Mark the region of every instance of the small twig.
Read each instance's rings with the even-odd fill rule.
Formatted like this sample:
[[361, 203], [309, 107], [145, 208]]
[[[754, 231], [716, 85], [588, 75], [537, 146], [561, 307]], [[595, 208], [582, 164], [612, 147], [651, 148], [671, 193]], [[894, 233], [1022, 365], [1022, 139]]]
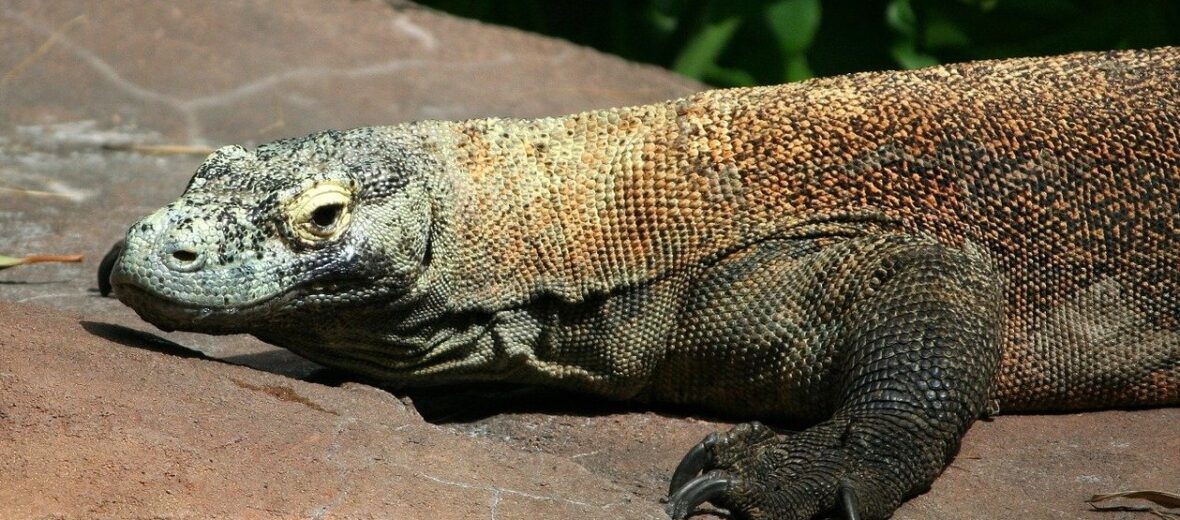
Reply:
[[126, 151], [154, 155], [207, 155], [212, 153], [214, 149], [206, 146], [198, 145], [170, 144], [155, 145], [137, 144], [124, 144], [113, 143], [109, 144], [105, 144], [101, 147], [106, 150], [119, 151]]
[[46, 54], [64, 37], [65, 33], [71, 30], [76, 26], [87, 22], [87, 16], [84, 14], [75, 17], [63, 24], [52, 33], [50, 37], [37, 48], [5, 73], [0, 79], [0, 86], [4, 86], [14, 80], [19, 76], [30, 66]]
[[38, 263], [56, 262], [59, 263], [79, 263], [83, 261], [83, 255], [30, 255], [23, 258], [23, 263], [27, 264]]
[[50, 197], [69, 198], [69, 195], [61, 193], [52, 192], [19, 188], [15, 188], [3, 186], [0, 186], [0, 192], [9, 192], [21, 195], [37, 197]]
[[0, 255], [0, 270], [20, 265], [24, 265], [36, 263], [46, 263], [50, 262], [61, 263], [77, 263], [83, 260], [83, 255], [30, 255], [22, 258], [18, 257], [12, 257]]

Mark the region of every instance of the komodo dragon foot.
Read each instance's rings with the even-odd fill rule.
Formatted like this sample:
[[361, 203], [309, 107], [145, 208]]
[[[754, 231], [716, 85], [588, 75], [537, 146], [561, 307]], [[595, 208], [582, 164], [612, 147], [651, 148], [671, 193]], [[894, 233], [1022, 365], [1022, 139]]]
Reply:
[[846, 520], [861, 520], [863, 510], [866, 518], [886, 517], [898, 506], [897, 500], [889, 500], [893, 490], [875, 488], [872, 480], [853, 477], [864, 472], [845, 449], [846, 435], [834, 436], [836, 430], [830, 427], [812, 430], [801, 435], [795, 432], [780, 436], [759, 422], [740, 424], [726, 433], [712, 433], [691, 449], [678, 466], [672, 478], [666, 510], [670, 517], [677, 520], [685, 518], [704, 502], [713, 502], [757, 518], [810, 518], [823, 512]]

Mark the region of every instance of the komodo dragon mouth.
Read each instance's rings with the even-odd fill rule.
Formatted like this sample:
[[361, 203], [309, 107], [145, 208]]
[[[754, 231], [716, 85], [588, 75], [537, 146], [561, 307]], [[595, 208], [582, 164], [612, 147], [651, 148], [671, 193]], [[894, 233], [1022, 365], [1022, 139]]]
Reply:
[[108, 274], [111, 289], [122, 302], [133, 309], [145, 320], [166, 331], [184, 330], [215, 334], [250, 333], [252, 324], [283, 315], [283, 309], [292, 307], [295, 302], [314, 302], [317, 297], [348, 292], [354, 288], [365, 286], [366, 281], [315, 282], [297, 286], [285, 292], [245, 302], [222, 306], [191, 304], [177, 301], [132, 281], [121, 278], [117, 275]]

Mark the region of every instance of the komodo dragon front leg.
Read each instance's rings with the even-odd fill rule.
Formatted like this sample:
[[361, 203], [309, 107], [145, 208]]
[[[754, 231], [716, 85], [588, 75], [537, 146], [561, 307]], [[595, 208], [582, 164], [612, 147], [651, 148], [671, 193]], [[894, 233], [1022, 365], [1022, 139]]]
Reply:
[[[905, 499], [926, 489], [957, 450], [961, 436], [983, 409], [1000, 355], [999, 336], [1003, 319], [1000, 281], [979, 249], [969, 246], [953, 248], [917, 236], [890, 235], [843, 239], [821, 247], [814, 241], [770, 242], [720, 264], [704, 277], [684, 316], [684, 326], [657, 381], [681, 382], [680, 392], [703, 392], [721, 408], [781, 410], [787, 402], [797, 415], [823, 421], [801, 432], [778, 435], [758, 423], [743, 424], [725, 433], [710, 435], [689, 453], [673, 476], [668, 512], [675, 519], [683, 518], [705, 500], [730, 508], [744, 518], [807, 519], [831, 512], [843, 503], [848, 518], [887, 518]], [[684, 381], [702, 382], [685, 390]]]

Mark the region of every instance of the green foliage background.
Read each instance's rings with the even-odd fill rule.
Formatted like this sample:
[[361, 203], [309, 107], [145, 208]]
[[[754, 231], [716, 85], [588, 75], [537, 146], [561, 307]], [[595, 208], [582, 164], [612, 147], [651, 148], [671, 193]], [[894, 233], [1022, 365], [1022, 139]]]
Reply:
[[421, 4], [463, 16], [560, 37], [633, 60], [656, 64], [717, 86], [769, 84], [856, 71], [920, 67], [932, 64], [990, 58], [1059, 54], [1072, 51], [1135, 48], [1180, 44], [1180, 0], [617, 0], [417, 0]]

